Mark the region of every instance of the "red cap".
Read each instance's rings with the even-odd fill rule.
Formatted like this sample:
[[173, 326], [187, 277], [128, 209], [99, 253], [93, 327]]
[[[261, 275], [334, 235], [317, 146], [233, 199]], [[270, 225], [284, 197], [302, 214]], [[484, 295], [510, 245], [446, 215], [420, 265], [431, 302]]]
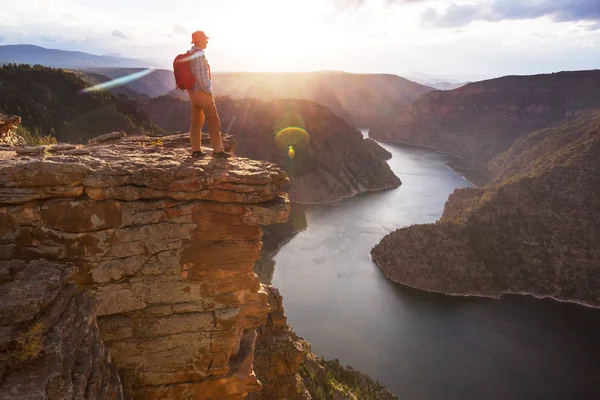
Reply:
[[203, 31], [196, 31], [192, 33], [192, 44], [203, 39], [209, 39]]

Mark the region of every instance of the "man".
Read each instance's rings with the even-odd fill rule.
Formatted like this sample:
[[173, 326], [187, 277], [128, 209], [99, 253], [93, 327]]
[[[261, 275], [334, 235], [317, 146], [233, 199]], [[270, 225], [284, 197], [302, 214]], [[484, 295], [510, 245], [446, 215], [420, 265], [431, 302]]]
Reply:
[[192, 151], [192, 157], [197, 158], [201, 158], [206, 154], [201, 151], [202, 128], [205, 118], [208, 126], [208, 130], [211, 144], [213, 148], [213, 158], [229, 158], [231, 155], [223, 150], [220, 120], [213, 97], [210, 67], [206, 59], [204, 51], [208, 43], [208, 38], [203, 31], [197, 31], [192, 34], [192, 47], [190, 51], [190, 65], [192, 73], [196, 79], [196, 82], [191, 90], [188, 90], [191, 106], [191, 119], [190, 136]]

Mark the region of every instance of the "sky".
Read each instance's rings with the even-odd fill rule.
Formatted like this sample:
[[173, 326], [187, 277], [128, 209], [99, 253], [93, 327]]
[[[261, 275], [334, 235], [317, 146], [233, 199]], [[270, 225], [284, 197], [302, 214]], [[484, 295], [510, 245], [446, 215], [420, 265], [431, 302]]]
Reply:
[[183, 0], [169, 1], [145, 0], [0, 0], [0, 44], [35, 44], [43, 47], [157, 60], [167, 68], [175, 56], [189, 48], [191, 32], [202, 29], [211, 38], [206, 52], [213, 71], [306, 71], [335, 70], [360, 73], [388, 73], [410, 76], [424, 75], [457, 81], [474, 80], [506, 75], [546, 73], [567, 70], [596, 69], [600, 67], [600, 0], [251, 0]]

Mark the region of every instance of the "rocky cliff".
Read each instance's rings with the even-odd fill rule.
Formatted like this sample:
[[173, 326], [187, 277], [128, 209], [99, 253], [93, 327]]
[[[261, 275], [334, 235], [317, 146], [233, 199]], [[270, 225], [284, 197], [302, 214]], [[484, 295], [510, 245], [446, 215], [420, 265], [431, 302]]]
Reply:
[[[123, 395], [119, 376], [110, 356], [101, 340], [96, 318], [97, 300], [68, 280], [75, 271], [73, 267], [63, 263], [55, 263], [40, 259], [27, 262], [22, 260], [0, 260], [0, 400], [32, 399], [71, 400], [84, 399], [122, 399]], [[7, 231], [5, 224], [0, 231], [5, 243]]]
[[281, 190], [288, 180], [284, 172], [273, 164], [242, 158], [223, 160], [189, 158], [187, 134], [158, 138], [113, 134], [82, 147], [60, 145], [14, 151], [0, 150], [0, 258], [0, 392], [9, 398], [121, 398], [115, 367], [122, 381], [124, 398], [149, 399], [239, 399], [261, 387], [252, 369], [257, 328], [265, 322], [268, 310], [268, 296], [252, 269], [261, 252], [261, 226], [286, 221], [290, 204]]
[[[380, 146], [368, 139], [364, 139], [359, 131], [334, 114], [331, 110], [313, 102], [301, 100], [279, 100], [265, 101], [249, 99], [235, 100], [228, 98], [218, 98], [217, 104], [222, 123], [223, 130], [236, 136], [236, 153], [242, 156], [273, 162], [285, 169], [292, 179], [289, 191], [291, 201], [299, 203], [315, 203], [338, 200], [362, 192], [397, 187], [401, 183], [381, 157], [390, 157]], [[145, 103], [145, 110], [152, 122], [170, 131], [188, 131], [190, 110], [188, 102], [168, 96], [164, 96]], [[288, 143], [294, 145], [295, 157], [290, 159]], [[283, 129], [288, 127], [303, 128], [289, 130], [278, 135]]]
[[600, 307], [600, 113], [561, 126], [532, 133], [518, 140], [509, 149], [489, 163], [494, 181], [482, 188], [458, 189], [449, 197], [440, 220], [436, 224], [418, 225], [398, 230], [386, 236], [371, 252], [373, 259], [390, 279], [415, 288], [458, 295], [476, 295], [497, 297], [504, 293], [526, 293]]
[[11, 115], [5, 115], [0, 113], [0, 146], [7, 146], [24, 145], [25, 143], [23, 138], [16, 134], [15, 130], [17, 126], [21, 122], [21, 118], [17, 116]]
[[[454, 154], [476, 162], [476, 168], [483, 168], [490, 159], [509, 148], [514, 141], [524, 134], [548, 127], [558, 126], [579, 116], [587, 110], [600, 108], [600, 70], [568, 72], [530, 76], [512, 76], [472, 83], [451, 91], [437, 91], [426, 94], [419, 98], [411, 105], [399, 110], [398, 115], [373, 125], [369, 136], [379, 141], [402, 142], [428, 146], [440, 151]], [[480, 183], [486, 179], [475, 179]]]

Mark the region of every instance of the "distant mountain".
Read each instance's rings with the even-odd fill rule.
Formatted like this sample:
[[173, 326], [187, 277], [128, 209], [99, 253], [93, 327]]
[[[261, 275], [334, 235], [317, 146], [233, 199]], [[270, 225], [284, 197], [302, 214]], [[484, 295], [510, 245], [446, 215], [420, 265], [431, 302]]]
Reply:
[[[264, 100], [290, 98], [302, 99], [314, 101], [327, 107], [355, 127], [364, 128], [394, 116], [398, 109], [411, 103], [420, 96], [433, 90], [432, 88], [413, 82], [395, 75], [381, 74], [357, 74], [341, 72], [308, 72], [304, 73], [213, 73], [213, 87], [216, 95], [238, 98], [255, 98]], [[185, 98], [186, 94], [173, 90], [171, 94]]]
[[[125, 83], [121, 86], [150, 97], [157, 97], [166, 94], [175, 88], [174, 71], [162, 69], [154, 69], [146, 75], [134, 80]], [[84, 71], [106, 76], [112, 79], [116, 79], [145, 70], [144, 68], [83, 68]]]
[[517, 140], [509, 149], [490, 162], [491, 183], [481, 188], [457, 189], [448, 199], [441, 219], [434, 224], [414, 225], [388, 234], [371, 252], [373, 259], [391, 280], [416, 288], [449, 294], [499, 297], [504, 293], [532, 294], [539, 297], [548, 297], [600, 307], [600, 113], [596, 112], [560, 126], [531, 133]]
[[434, 88], [438, 90], [452, 90], [458, 88], [467, 84], [473, 79], [469, 80], [463, 78], [459, 79], [452, 78], [451, 76], [440, 76], [423, 73], [413, 71], [410, 72], [399, 74], [405, 78], [418, 83], [424, 85]]
[[5, 65], [0, 68], [0, 112], [20, 116], [22, 120], [22, 125], [43, 135], [53, 135], [61, 142], [85, 142], [91, 137], [114, 131], [124, 131], [128, 133], [139, 133], [158, 134], [164, 132], [149, 121], [147, 116], [139, 109], [135, 101], [127, 99], [118, 99], [106, 92], [82, 92], [89, 85], [76, 73], [64, 70], [39, 66], [19, 65]]
[[401, 111], [394, 117], [373, 126], [369, 135], [378, 141], [401, 142], [428, 146], [466, 158], [482, 165], [506, 149], [522, 135], [542, 128], [560, 125], [577, 117], [587, 110], [600, 108], [600, 70], [588, 71], [579, 71], [530, 76], [511, 76], [473, 83], [451, 91], [438, 91], [426, 94]]
[[[361, 133], [326, 107], [311, 101], [293, 99], [277, 100], [236, 99], [226, 97], [217, 97], [217, 103], [223, 131], [234, 135], [236, 140], [236, 155], [274, 162], [286, 170], [292, 179], [289, 191], [291, 200], [300, 203], [314, 203], [337, 200], [363, 192], [400, 186], [400, 182], [383, 159], [389, 156], [377, 143], [363, 137]], [[170, 96], [161, 96], [141, 103], [146, 113], [154, 123], [169, 131], [188, 131], [190, 119], [190, 102]], [[294, 160], [289, 159], [287, 142], [283, 139], [289, 139], [291, 143], [301, 139], [303, 144], [296, 147]], [[280, 135], [281, 141], [275, 138], [281, 127], [303, 127], [309, 134], [304, 136], [300, 130], [294, 129]]]
[[442, 82], [423, 82], [422, 84], [432, 87], [438, 90], [451, 90], [456, 89], [465, 85], [469, 83], [470, 82], [452, 83], [444, 81]]
[[0, 65], [10, 63], [35, 65], [37, 64], [57, 68], [67, 68], [71, 69], [128, 67], [147, 68], [154, 68], [158, 65], [142, 60], [118, 57], [108, 55], [102, 56], [76, 51], [70, 51], [51, 49], [33, 45], [4, 45], [0, 47]]

